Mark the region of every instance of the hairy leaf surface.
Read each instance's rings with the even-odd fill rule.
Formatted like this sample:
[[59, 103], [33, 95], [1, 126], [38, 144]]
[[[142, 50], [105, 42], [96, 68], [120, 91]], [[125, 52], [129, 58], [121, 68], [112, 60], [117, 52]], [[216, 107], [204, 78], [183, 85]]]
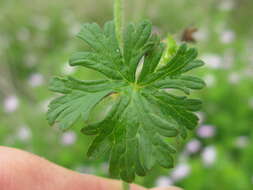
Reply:
[[[88, 51], [75, 53], [70, 59], [70, 66], [82, 66], [99, 72], [105, 75], [106, 79], [93, 81], [83, 81], [72, 78], [53, 78], [50, 89], [63, 95], [53, 100], [49, 106], [48, 119], [50, 124], [59, 123], [59, 127], [64, 130], [70, 128], [77, 120], [82, 119], [85, 125], [81, 132], [88, 135], [93, 135], [94, 139], [88, 151], [88, 157], [97, 158], [107, 155], [110, 157], [110, 173], [114, 176], [119, 176], [127, 182], [132, 182], [136, 175], [144, 176], [157, 164], [166, 168], [173, 167], [173, 155], [176, 151], [172, 141], [177, 138], [185, 138], [188, 130], [194, 129], [198, 122], [198, 117], [193, 113], [201, 108], [201, 101], [199, 100], [173, 94], [170, 88], [182, 91], [188, 96], [192, 90], [200, 90], [206, 85], [201, 79], [184, 73], [203, 65], [202, 61], [197, 59], [197, 50], [193, 48], [188, 48], [186, 44], [182, 44], [168, 61], [161, 66], [159, 64], [166, 49], [164, 45], [157, 36], [152, 34], [152, 27], [150, 21], [144, 21], [137, 24], [130, 24], [124, 31], [124, 44], [121, 50], [115, 34], [115, 28], [113, 22], [106, 23], [103, 29], [96, 24], [84, 24], [78, 36], [92, 48]], [[91, 112], [97, 104], [107, 97], [111, 97], [112, 101], [109, 110], [101, 121], [94, 123], [87, 122]], [[141, 64], [141, 70], [137, 71]]]

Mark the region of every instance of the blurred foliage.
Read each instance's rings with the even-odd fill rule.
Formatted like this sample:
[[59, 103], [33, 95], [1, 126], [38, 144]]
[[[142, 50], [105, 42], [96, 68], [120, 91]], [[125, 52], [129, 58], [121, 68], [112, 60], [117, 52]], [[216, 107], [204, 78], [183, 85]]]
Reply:
[[[178, 158], [177, 168], [168, 171], [157, 167], [145, 178], [138, 178], [136, 182], [149, 187], [156, 185], [164, 185], [173, 183], [188, 190], [211, 190], [215, 189], [248, 190], [253, 189], [253, 138], [252, 134], [253, 120], [253, 54], [253, 27], [251, 23], [253, 4], [253, 0], [148, 0], [128, 0], [126, 4], [126, 22], [135, 21], [144, 18], [150, 18], [155, 26], [154, 30], [159, 33], [165, 38], [169, 33], [180, 41], [183, 31], [187, 28], [198, 28], [197, 32], [193, 34], [197, 42], [191, 45], [199, 48], [201, 56], [206, 62], [206, 66], [196, 73], [205, 79], [208, 87], [199, 93], [193, 95], [200, 97], [204, 102], [203, 111], [199, 114], [201, 118], [200, 127], [189, 139], [188, 143], [180, 147], [181, 152]], [[45, 157], [50, 160], [66, 167], [82, 172], [108, 177], [107, 164], [103, 158], [98, 161], [89, 160], [85, 155], [88, 145], [91, 141], [90, 137], [85, 137], [79, 133], [81, 123], [70, 131], [63, 133], [56, 128], [49, 127], [45, 118], [45, 114], [49, 100], [56, 95], [48, 92], [48, 82], [51, 76], [70, 74], [83, 79], [94, 79], [102, 76], [89, 70], [75, 70], [67, 65], [69, 55], [78, 49], [87, 48], [78, 40], [74, 37], [80, 29], [81, 22], [97, 22], [101, 24], [108, 20], [112, 19], [112, 0], [74, 0], [70, 1], [56, 0], [52, 1], [46, 0], [0, 0], [0, 55], [1, 59], [0, 68], [0, 144], [23, 149]], [[194, 150], [192, 139], [199, 143]], [[207, 125], [209, 132], [204, 130]], [[210, 129], [215, 132], [210, 133]]]

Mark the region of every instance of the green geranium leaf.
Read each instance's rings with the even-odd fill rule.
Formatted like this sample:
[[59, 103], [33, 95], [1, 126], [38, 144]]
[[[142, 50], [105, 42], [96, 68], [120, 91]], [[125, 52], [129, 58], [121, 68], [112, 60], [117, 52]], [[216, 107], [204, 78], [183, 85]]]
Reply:
[[[83, 81], [72, 78], [53, 78], [50, 89], [63, 95], [53, 100], [49, 106], [48, 117], [49, 124], [59, 123], [59, 127], [64, 130], [70, 128], [77, 120], [82, 119], [85, 123], [85, 127], [81, 130], [85, 134], [95, 136], [87, 155], [92, 158], [98, 158], [108, 154], [110, 158], [110, 173], [114, 176], [119, 176], [127, 182], [132, 182], [136, 175], [143, 176], [157, 164], [167, 168], [173, 167], [173, 154], [177, 153], [173, 145], [173, 139], [180, 137], [185, 138], [188, 130], [192, 130], [198, 124], [198, 117], [193, 113], [201, 108], [201, 101], [196, 99], [174, 95], [169, 90], [174, 89], [182, 91], [188, 96], [192, 90], [202, 89], [206, 84], [199, 78], [184, 74], [187, 72], [203, 65], [202, 61], [197, 59], [197, 50], [193, 48], [188, 48], [186, 44], [179, 46], [167, 61], [160, 66], [158, 65], [168, 48], [160, 41], [158, 37], [152, 34], [152, 27], [150, 21], [144, 21], [135, 25], [129, 24], [124, 33], [124, 42], [122, 51], [116, 37], [113, 21], [106, 23], [103, 29], [96, 24], [84, 24], [78, 36], [92, 48], [89, 52], [77, 52], [70, 59], [70, 65], [89, 68], [104, 74], [107, 79], [94, 81]], [[111, 97], [112, 101], [104, 118], [95, 124], [87, 122], [91, 112], [97, 104], [107, 97]]]

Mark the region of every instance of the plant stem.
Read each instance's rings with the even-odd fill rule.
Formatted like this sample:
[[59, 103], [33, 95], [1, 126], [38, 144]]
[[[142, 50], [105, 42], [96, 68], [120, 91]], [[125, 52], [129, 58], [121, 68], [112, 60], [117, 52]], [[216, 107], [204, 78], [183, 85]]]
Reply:
[[[114, 19], [116, 34], [117, 39], [121, 48], [123, 47], [123, 24], [124, 16], [123, 1], [125, 0], [114, 0]], [[130, 190], [130, 186], [129, 183], [122, 181], [122, 184], [123, 190]]]
[[130, 184], [124, 181], [122, 181], [123, 190], [130, 190]]
[[123, 0], [114, 0], [114, 19], [116, 31], [116, 34], [120, 47], [124, 46], [123, 45], [123, 39], [122, 35], [123, 31], [123, 17], [124, 13], [122, 12], [124, 12], [123, 7]]

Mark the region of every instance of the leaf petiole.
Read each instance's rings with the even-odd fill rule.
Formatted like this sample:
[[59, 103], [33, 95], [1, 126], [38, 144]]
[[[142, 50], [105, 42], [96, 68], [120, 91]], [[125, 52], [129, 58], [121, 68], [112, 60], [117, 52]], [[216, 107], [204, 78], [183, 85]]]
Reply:
[[122, 35], [123, 31], [123, 17], [124, 13], [123, 8], [123, 0], [114, 0], [114, 19], [116, 30], [116, 34], [118, 41], [120, 45], [121, 48], [123, 45], [123, 39]]
[[124, 181], [122, 181], [123, 190], [130, 190], [130, 184]]

